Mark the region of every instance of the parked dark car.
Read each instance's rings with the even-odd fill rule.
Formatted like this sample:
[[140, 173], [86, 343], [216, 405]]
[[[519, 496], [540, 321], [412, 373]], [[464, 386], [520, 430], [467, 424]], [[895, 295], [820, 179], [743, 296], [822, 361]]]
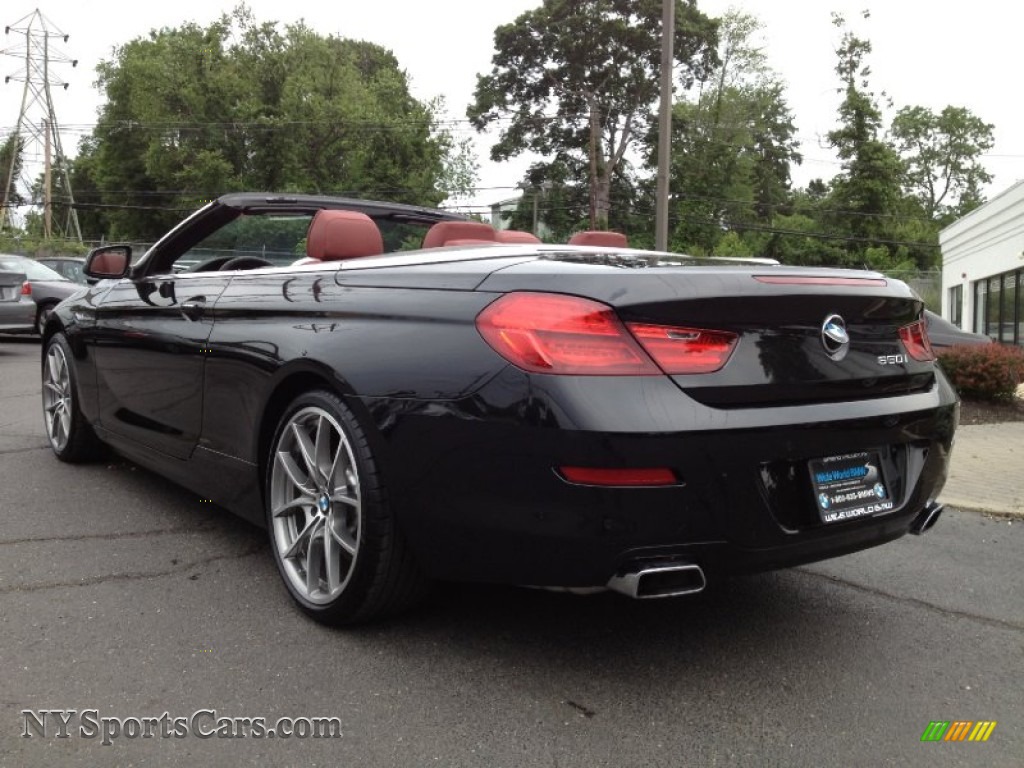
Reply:
[[66, 279], [56, 272], [32, 259], [18, 255], [0, 254], [0, 272], [25, 275], [19, 290], [20, 307], [17, 312], [17, 319], [9, 323], [5, 321], [0, 322], [0, 330], [9, 333], [41, 333], [47, 319], [55, 306], [61, 301], [82, 289], [81, 285]]
[[87, 282], [83, 270], [85, 259], [84, 257], [42, 257], [37, 259], [38, 263], [42, 264], [52, 269], [63, 277], [78, 283], [83, 284]]
[[958, 345], [981, 345], [994, 343], [992, 339], [987, 335], [965, 331], [939, 315], [929, 310], [924, 310], [924, 317], [932, 347], [936, 349], [942, 349]]
[[[936, 522], [957, 416], [957, 398], [929, 352], [920, 299], [905, 284], [874, 273], [776, 266], [760, 261], [699, 259], [609, 245], [498, 244], [490, 226], [431, 209], [330, 198], [231, 194], [205, 206], [156, 243], [133, 267], [128, 246], [106, 246], [90, 254], [85, 273], [103, 281], [59, 308], [47, 326], [43, 355], [43, 405], [52, 449], [65, 462], [96, 456], [98, 441], [269, 529], [273, 557], [296, 604], [319, 621], [346, 625], [393, 613], [412, 602], [431, 578], [579, 589], [605, 587], [639, 598], [692, 593], [729, 571], [784, 567], [837, 556], [926, 530]], [[182, 259], [195, 263], [188, 272], [174, 272]]]

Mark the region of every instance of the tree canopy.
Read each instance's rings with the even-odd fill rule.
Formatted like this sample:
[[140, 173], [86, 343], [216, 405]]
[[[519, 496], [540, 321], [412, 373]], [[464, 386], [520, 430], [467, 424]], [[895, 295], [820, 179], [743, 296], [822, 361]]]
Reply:
[[[479, 131], [499, 123], [499, 139], [490, 152], [493, 160], [503, 160], [529, 150], [548, 157], [554, 174], [565, 168], [588, 168], [591, 220], [606, 226], [610, 216], [613, 179], [624, 174], [628, 151], [647, 134], [659, 89], [662, 0], [544, 0], [539, 7], [496, 29], [492, 72], [478, 77], [474, 100], [466, 113]], [[716, 23], [697, 10], [695, 0], [676, 0], [674, 43], [678, 77], [684, 88], [705, 77], [715, 62]]]
[[302, 23], [281, 28], [275, 23], [257, 23], [243, 6], [206, 27], [190, 24], [156, 31], [116, 48], [113, 59], [100, 64], [98, 85], [107, 96], [94, 131], [82, 144], [73, 171], [73, 188], [83, 209], [82, 224], [87, 237], [152, 238], [204, 200], [234, 189], [330, 193], [432, 205], [472, 187], [476, 169], [466, 146], [437, 125], [438, 103], [421, 103], [410, 94], [407, 78], [391, 52], [372, 43], [322, 35]]

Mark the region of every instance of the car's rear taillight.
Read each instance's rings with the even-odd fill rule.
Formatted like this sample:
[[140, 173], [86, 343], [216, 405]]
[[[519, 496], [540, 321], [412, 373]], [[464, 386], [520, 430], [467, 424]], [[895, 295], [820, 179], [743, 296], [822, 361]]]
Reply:
[[520, 292], [507, 294], [486, 307], [476, 318], [477, 329], [490, 346], [508, 361], [525, 370], [536, 373], [598, 375], [657, 375], [661, 373], [608, 306], [592, 300], [556, 294]]
[[611, 307], [589, 299], [555, 294], [516, 292], [500, 297], [477, 316], [476, 325], [483, 338], [503, 357], [519, 367], [530, 372], [555, 374], [620, 375], [696, 374], [713, 372], [724, 366], [736, 345], [737, 335], [730, 332], [631, 322], [623, 325]]
[[916, 360], [925, 362], [935, 360], [936, 358], [929, 339], [924, 321], [919, 321], [900, 328], [899, 333], [902, 341], [909, 355]]
[[737, 335], [729, 332], [636, 323], [626, 323], [629, 329], [662, 370], [671, 375], [709, 373], [721, 369], [727, 362], [737, 342]]
[[22, 283], [20, 291], [20, 295], [25, 296], [32, 296], [32, 290], [31, 283], [27, 281]]

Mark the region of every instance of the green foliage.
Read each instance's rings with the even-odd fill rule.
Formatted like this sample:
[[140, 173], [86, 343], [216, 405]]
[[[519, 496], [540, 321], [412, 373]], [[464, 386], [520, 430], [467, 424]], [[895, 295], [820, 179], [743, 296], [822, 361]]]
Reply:
[[994, 146], [993, 125], [985, 123], [965, 108], [947, 106], [938, 115], [926, 107], [912, 106], [900, 109], [892, 122], [891, 131], [897, 148], [905, 162], [904, 185], [908, 193], [918, 200], [928, 217], [948, 224], [978, 206], [982, 202], [981, 187], [993, 179], [981, 164], [980, 156]]
[[1017, 387], [1024, 381], [1024, 349], [998, 344], [969, 346], [956, 346], [939, 352], [940, 364], [959, 394], [966, 399], [989, 400], [1008, 400], [1013, 398]]
[[[0, 205], [6, 200], [7, 205], [11, 207], [22, 205], [25, 201], [17, 189], [17, 184], [21, 174], [23, 162], [23, 154], [25, 143], [23, 138], [12, 135], [0, 146]], [[6, 195], [2, 194], [3, 188], [7, 183], [9, 178], [10, 182]], [[0, 217], [0, 225], [8, 221], [6, 217]]]
[[833, 13], [833, 23], [843, 31], [836, 68], [842, 84], [839, 91], [844, 97], [839, 109], [839, 126], [828, 134], [829, 143], [835, 148], [843, 166], [843, 172], [834, 180], [831, 203], [836, 210], [833, 219], [865, 249], [888, 237], [888, 217], [898, 210], [901, 199], [902, 164], [897, 153], [880, 134], [882, 115], [868, 81], [870, 69], [865, 60], [872, 49], [870, 42], [858, 37], [845, 27], [845, 19]]
[[467, 145], [437, 126], [438, 102], [422, 103], [411, 97], [406, 76], [391, 52], [371, 43], [322, 35], [301, 23], [280, 28], [274, 23], [257, 23], [243, 6], [206, 27], [190, 23], [127, 42], [98, 67], [98, 84], [107, 97], [94, 133], [83, 142], [73, 170], [73, 186], [85, 205], [95, 207], [82, 219], [86, 237], [151, 238], [206, 200], [228, 191], [248, 189], [346, 194], [428, 205], [438, 204], [450, 194], [465, 193], [474, 183], [476, 168]]
[[[692, 253], [713, 254], [727, 227], [744, 234], [744, 251], [757, 254], [763, 246], [762, 230], [789, 198], [791, 164], [800, 162], [793, 119], [785, 98], [785, 88], [768, 66], [762, 50], [755, 44], [754, 36], [762, 26], [754, 17], [730, 10], [720, 22], [719, 62], [702, 82], [696, 99], [681, 99], [674, 105], [672, 166], [670, 172], [673, 220], [672, 247], [679, 251], [683, 245]], [[655, 167], [654, 148], [656, 137], [649, 137], [648, 167]]]
[[[662, 1], [658, 0], [543, 0], [541, 6], [496, 29], [492, 72], [478, 77], [474, 100], [466, 112], [479, 131], [507, 118], [491, 151], [493, 160], [503, 160], [529, 150], [547, 156], [555, 170], [586, 168], [587, 188], [601, 226], [609, 222], [613, 181], [624, 176], [626, 152], [647, 134], [659, 89]], [[688, 88], [695, 79], [704, 79], [714, 63], [715, 23], [697, 10], [695, 0], [676, 0], [675, 57], [683, 86]]]
[[[49, 256], [78, 256], [87, 254], [90, 248], [77, 241], [58, 238], [45, 239], [39, 234], [34, 235], [20, 230], [4, 230], [0, 235], [0, 252], [16, 254], [39, 258]], [[28, 216], [40, 217], [39, 213], [33, 213]]]
[[756, 255], [751, 249], [748, 243], [735, 231], [730, 231], [723, 236], [715, 247], [713, 255], [721, 257], [748, 257]]

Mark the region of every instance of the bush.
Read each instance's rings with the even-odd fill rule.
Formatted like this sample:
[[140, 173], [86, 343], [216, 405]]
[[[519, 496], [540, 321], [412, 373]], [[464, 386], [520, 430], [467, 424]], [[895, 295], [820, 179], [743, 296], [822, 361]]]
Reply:
[[1012, 399], [1018, 386], [1024, 381], [1024, 349], [995, 343], [986, 345], [956, 346], [938, 352], [940, 364], [960, 396], [967, 399], [995, 401]]

